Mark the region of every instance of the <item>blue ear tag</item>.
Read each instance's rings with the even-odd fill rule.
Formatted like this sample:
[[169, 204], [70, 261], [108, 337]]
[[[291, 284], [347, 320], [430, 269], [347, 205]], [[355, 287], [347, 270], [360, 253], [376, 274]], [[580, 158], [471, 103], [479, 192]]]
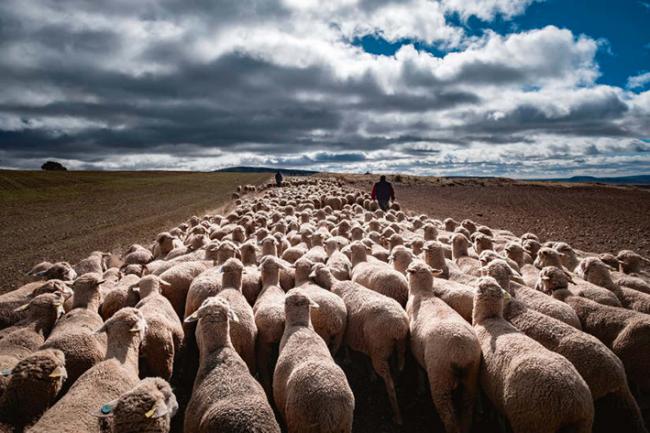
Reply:
[[112, 410], [112, 406], [108, 404], [106, 404], [102, 406], [100, 410], [102, 414], [106, 415], [111, 413]]
[[12, 371], [11, 369], [3, 369], [0, 373], [1, 375], [6, 377], [11, 375]]

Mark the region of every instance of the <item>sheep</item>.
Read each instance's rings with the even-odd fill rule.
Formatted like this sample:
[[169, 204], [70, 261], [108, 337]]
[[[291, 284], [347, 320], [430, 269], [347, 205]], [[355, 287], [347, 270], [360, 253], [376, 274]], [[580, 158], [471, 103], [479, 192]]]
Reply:
[[77, 274], [69, 263], [64, 261], [65, 262], [56, 262], [51, 266], [44, 269], [38, 272], [33, 273], [32, 275], [38, 277], [42, 277], [48, 280], [55, 279], [65, 281], [72, 281], [77, 278]]
[[494, 260], [481, 269], [485, 276], [493, 277], [503, 289], [510, 293], [515, 299], [530, 308], [551, 317], [577, 329], [581, 329], [580, 321], [576, 314], [571, 307], [536, 290], [510, 280], [513, 275], [510, 267], [502, 260]]
[[328, 258], [326, 262], [335, 277], [340, 280], [349, 280], [352, 267], [352, 265], [349, 259], [346, 255], [339, 251], [339, 244], [335, 238], [329, 238], [325, 243], [325, 248], [328, 255]]
[[389, 258], [389, 263], [393, 265], [394, 269], [404, 275], [406, 274], [406, 270], [412, 261], [416, 258], [413, 252], [402, 245], [398, 245], [392, 249], [391, 254]]
[[532, 264], [533, 260], [531, 256], [526, 252], [521, 244], [515, 241], [511, 241], [506, 244], [504, 249], [507, 257], [517, 263], [520, 268], [527, 264]]
[[397, 301], [351, 281], [339, 281], [328, 266], [321, 264], [315, 264], [310, 275], [317, 284], [331, 291], [342, 298], [345, 304], [347, 312], [347, 330], [344, 337], [346, 346], [369, 357], [375, 372], [383, 379], [393, 414], [393, 421], [397, 424], [402, 424], [402, 419], [389, 364], [390, 357], [395, 353], [397, 357], [397, 368], [400, 373], [404, 368], [406, 345], [409, 330], [407, 314]]
[[184, 338], [184, 331], [180, 320], [169, 300], [161, 294], [162, 288], [169, 284], [158, 276], [150, 275], [144, 277], [133, 287], [139, 294], [140, 300], [135, 306], [142, 314], [147, 324], [147, 328], [142, 345], [141, 356], [144, 360], [144, 366], [147, 375], [160, 377], [166, 380], [171, 378], [173, 371], [175, 357], [179, 350]]
[[35, 297], [27, 304], [19, 308], [26, 311], [26, 317], [14, 325], [3, 330], [0, 336], [0, 379], [0, 395], [4, 392], [9, 380], [5, 373], [9, 372], [17, 363], [38, 349], [42, 345], [52, 329], [57, 319], [64, 313], [63, 306], [63, 295], [59, 292], [42, 294]]
[[61, 280], [48, 280], [29, 283], [13, 291], [0, 295], [0, 330], [15, 324], [19, 321], [25, 318], [26, 310], [18, 311], [19, 307], [26, 305], [32, 299], [40, 294], [60, 292], [69, 297], [72, 293], [71, 289]]
[[134, 388], [124, 393], [119, 398], [101, 405], [93, 415], [108, 420], [108, 428], [106, 433], [137, 433], [141, 432], [154, 433], [168, 433], [170, 429], [170, 420], [176, 413], [178, 409], [178, 404], [175, 396], [169, 384], [161, 378], [145, 378]]
[[620, 301], [623, 307], [635, 310], [643, 313], [650, 314], [650, 294], [645, 293], [616, 284], [612, 279], [607, 265], [595, 257], [589, 257], [582, 260], [576, 269], [576, 274], [580, 277], [593, 284], [604, 287], [614, 293]]
[[393, 269], [389, 265], [376, 261], [372, 262], [368, 261], [367, 252], [367, 247], [358, 240], [350, 244], [352, 256], [351, 261], [353, 265], [351, 280], [384, 295], [391, 297], [397, 301], [403, 306], [405, 305], [408, 297], [408, 284], [404, 275]]
[[138, 384], [138, 358], [140, 344], [146, 332], [146, 322], [140, 311], [134, 308], [128, 307], [120, 310], [95, 332], [100, 333], [107, 332], [107, 348], [105, 360], [97, 364], [84, 373], [61, 399], [45, 413], [35, 425], [28, 429], [26, 433], [76, 433], [80, 432], [99, 433], [100, 429], [99, 424], [93, 415], [97, 401], [111, 401]]
[[181, 242], [177, 238], [173, 236], [168, 232], [162, 232], [157, 235], [156, 240], [157, 246], [156, 250], [154, 254], [154, 258], [157, 259], [167, 256], [169, 253], [177, 247], [181, 246]]
[[99, 286], [104, 282], [100, 274], [90, 273], [81, 276], [74, 282], [72, 289], [74, 293], [72, 309], [58, 321], [47, 339], [41, 347], [43, 349], [59, 349], [65, 354], [68, 379], [64, 387], [64, 393], [68, 390], [82, 374], [94, 365], [103, 360], [106, 349], [106, 337], [93, 334], [95, 330], [101, 327], [104, 322], [98, 312], [100, 300]]
[[304, 257], [314, 262], [319, 262], [324, 263], [328, 260], [328, 255], [326, 251], [323, 246], [323, 237], [321, 233], [317, 232], [311, 235], [311, 249], [305, 253]]
[[77, 275], [81, 275], [89, 273], [93, 273], [102, 274], [105, 269], [105, 259], [111, 255], [100, 251], [94, 251], [86, 258], [81, 260], [78, 264], [73, 267]]
[[492, 277], [482, 277], [478, 283], [474, 300], [473, 325], [480, 344], [483, 360], [480, 373], [480, 380], [483, 391], [498, 411], [505, 415], [515, 433], [559, 432], [564, 429], [584, 433], [591, 432], [594, 415], [594, 408], [591, 394], [587, 385], [575, 368], [566, 358], [549, 350], [519, 331], [503, 318], [504, 291]]
[[440, 277], [445, 279], [449, 278], [449, 268], [445, 257], [443, 245], [439, 242], [434, 240], [435, 241], [429, 241], [425, 243], [423, 248], [424, 254], [424, 262], [432, 268], [441, 270]]
[[273, 395], [276, 407], [284, 419], [289, 433], [305, 432], [309, 431], [351, 433], [355, 400], [343, 371], [333, 360], [325, 343], [314, 330], [310, 318], [310, 308], [319, 308], [315, 303], [297, 289], [292, 289], [287, 293], [285, 303], [286, 322], [280, 345], [280, 352], [273, 377]]
[[[573, 295], [578, 296], [585, 297], [599, 303], [606, 305], [621, 307], [621, 303], [615, 294], [604, 288], [597, 286], [579, 278], [571, 276], [571, 280], [574, 286], [569, 288]], [[535, 287], [538, 282], [539, 269], [548, 266], [552, 266], [560, 268], [565, 272], [567, 272], [563, 267], [559, 259], [559, 254], [552, 249], [548, 249], [547, 253], [541, 250], [536, 260], [537, 264], [535, 266], [531, 265], [525, 265], [521, 270], [526, 285], [530, 287]]]
[[233, 323], [230, 329], [232, 345], [249, 367], [252, 375], [256, 370], [255, 348], [258, 331], [255, 322], [253, 309], [245, 298], [242, 292], [242, 274], [244, 270], [243, 264], [237, 258], [230, 258], [222, 266], [222, 287], [217, 296], [224, 299], [228, 302], [230, 309], [238, 316], [238, 321]]
[[226, 300], [218, 297], [212, 297], [205, 300], [201, 306], [184, 321], [189, 322], [197, 322], [196, 335], [200, 353], [200, 367], [195, 379], [191, 398], [185, 412], [184, 433], [235, 432], [257, 432], [280, 433], [280, 429], [262, 388], [256, 380], [250, 375], [248, 367], [235, 350], [230, 339], [229, 323], [239, 320], [234, 312], [230, 309]]
[[211, 266], [208, 262], [198, 261], [191, 261], [189, 262], [182, 262], [176, 265], [159, 275], [161, 279], [169, 283], [169, 286], [163, 287], [162, 293], [172, 304], [179, 317], [182, 317], [186, 307], [186, 301], [190, 287], [194, 279]]
[[37, 420], [50, 406], [58, 395], [67, 377], [65, 366], [65, 358], [63, 352], [55, 349], [38, 350], [19, 362], [11, 371], [11, 376], [8, 382], [6, 390], [0, 398], [0, 423], [8, 424], [16, 431], [20, 431]]
[[103, 320], [107, 320], [123, 307], [135, 307], [139, 299], [138, 295], [132, 290], [129, 288], [136, 285], [140, 279], [140, 277], [136, 275], [130, 274], [124, 276], [120, 281], [105, 294], [99, 312]]
[[285, 322], [284, 305], [285, 292], [279, 286], [279, 269], [287, 266], [274, 256], [264, 256], [259, 264], [262, 275], [262, 290], [253, 307], [255, 323], [258, 330], [257, 345], [256, 344], [257, 365], [262, 384], [269, 394], [272, 380], [271, 374], [272, 370], [274, 348], [281, 340]]
[[[639, 409], [628, 387], [623, 364], [605, 345], [596, 338], [571, 326], [546, 315], [530, 309], [516, 298], [507, 298], [505, 304], [502, 316], [518, 329], [548, 349], [562, 355], [571, 362], [588, 385], [594, 401], [600, 400], [604, 409], [619, 408], [614, 414], [615, 420], [614, 424], [620, 427], [626, 423], [631, 423], [622, 431], [645, 431]], [[549, 279], [543, 270], [541, 279]], [[503, 284], [499, 283], [499, 287], [503, 288]], [[506, 292], [513, 292], [506, 288]]]
[[470, 257], [468, 252], [469, 242], [467, 238], [463, 234], [457, 233], [452, 236], [452, 254], [453, 260], [463, 274], [470, 275], [479, 276], [480, 262], [474, 257]]
[[242, 280], [242, 292], [250, 305], [252, 306], [257, 298], [261, 289], [261, 275], [257, 267], [257, 259], [256, 255], [257, 251], [257, 247], [253, 241], [248, 241], [240, 246], [241, 259], [242, 263], [245, 267]]
[[308, 296], [315, 302], [319, 304], [320, 308], [312, 313], [312, 321], [314, 328], [317, 333], [325, 342], [333, 356], [337, 353], [340, 347], [346, 329], [347, 319], [347, 313], [344, 301], [340, 297], [321, 287], [310, 282], [310, 274], [314, 263], [305, 256], [294, 263], [295, 269], [296, 289]]
[[575, 251], [570, 245], [564, 242], [556, 242], [553, 247], [560, 255], [560, 259], [563, 266], [570, 271], [574, 272], [579, 263], [579, 260]]
[[26, 275], [31, 276], [37, 276], [45, 272], [53, 266], [53, 263], [52, 263], [48, 261], [43, 261], [33, 266], [30, 270], [26, 272]]
[[576, 312], [581, 321], [583, 330], [596, 337], [615, 353], [623, 363], [629, 381], [639, 386], [645, 391], [650, 391], [650, 378], [647, 373], [650, 369], [650, 352], [646, 349], [650, 343], [650, 317], [644, 314], [624, 309], [601, 304], [586, 298], [573, 295], [568, 289], [569, 278], [561, 270], [555, 267], [545, 267], [540, 274], [542, 284], [540, 288], [554, 297], [570, 305]]
[[643, 265], [650, 265], [650, 259], [644, 257], [631, 250], [621, 250], [616, 256], [621, 272], [628, 274], [633, 273], [640, 273]]
[[126, 252], [123, 258], [124, 265], [135, 264], [139, 264], [143, 265], [148, 263], [152, 261], [154, 257], [152, 252], [148, 249], [138, 244], [132, 244]]
[[427, 372], [433, 402], [447, 432], [468, 432], [471, 427], [475, 401], [478, 391], [478, 375], [481, 358], [479, 345], [471, 326], [457, 313], [443, 301], [433, 294], [433, 277], [440, 274], [440, 270], [433, 269], [421, 262], [413, 262], [407, 270], [409, 277], [409, 298], [406, 309], [409, 320], [411, 351], [419, 365]]

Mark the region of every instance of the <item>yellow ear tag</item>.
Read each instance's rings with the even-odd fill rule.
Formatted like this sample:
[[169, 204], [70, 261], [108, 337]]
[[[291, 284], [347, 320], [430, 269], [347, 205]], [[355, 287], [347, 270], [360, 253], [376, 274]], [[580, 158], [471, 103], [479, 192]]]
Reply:
[[156, 406], [154, 405], [149, 411], [145, 413], [145, 417], [148, 418], [152, 418], [156, 411]]

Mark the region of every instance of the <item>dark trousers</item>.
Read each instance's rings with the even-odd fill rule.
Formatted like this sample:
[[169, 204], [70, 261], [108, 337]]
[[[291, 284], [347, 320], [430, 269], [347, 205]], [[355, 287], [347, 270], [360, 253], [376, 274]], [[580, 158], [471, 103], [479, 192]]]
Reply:
[[378, 203], [380, 208], [384, 211], [387, 211], [389, 208], [390, 204], [389, 200], [384, 200], [378, 199]]

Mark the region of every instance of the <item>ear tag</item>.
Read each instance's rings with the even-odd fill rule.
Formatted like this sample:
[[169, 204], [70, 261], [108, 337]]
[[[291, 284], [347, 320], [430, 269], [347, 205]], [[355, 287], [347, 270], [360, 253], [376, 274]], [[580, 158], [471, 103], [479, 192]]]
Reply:
[[10, 369], [2, 369], [0, 372], [1, 375], [5, 377], [10, 376], [12, 372], [12, 370]]
[[145, 413], [145, 417], [148, 418], [150, 418], [155, 414], [156, 410], [155, 405], [152, 409]]
[[109, 404], [105, 404], [100, 408], [100, 412], [105, 415], [107, 415], [111, 413], [112, 411], [112, 406]]

